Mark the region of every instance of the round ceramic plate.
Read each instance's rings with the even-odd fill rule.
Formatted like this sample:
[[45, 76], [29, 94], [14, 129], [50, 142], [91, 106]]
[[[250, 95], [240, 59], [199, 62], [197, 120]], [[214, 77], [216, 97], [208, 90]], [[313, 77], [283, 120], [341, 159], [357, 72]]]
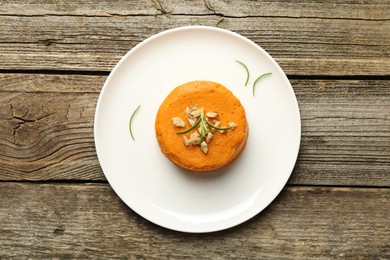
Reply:
[[[251, 218], [260, 212], [275, 199], [286, 183], [293, 169], [298, 153], [301, 134], [299, 108], [292, 88], [285, 74], [272, 57], [256, 44], [241, 35], [219, 28], [196, 26], [190, 26], [165, 31], [149, 38], [139, 44], [125, 55], [115, 67], [105, 82], [98, 101], [95, 115], [94, 134], [97, 153], [103, 171], [109, 183], [120, 198], [133, 210], [146, 219], [158, 225], [174, 230], [188, 232], [209, 232], [221, 230], [235, 226]], [[240, 100], [246, 110], [249, 127], [249, 135], [246, 148], [238, 159], [228, 167], [211, 174], [193, 174], [180, 169], [165, 157], [160, 150], [156, 139], [154, 126], [156, 113], [163, 100], [177, 86], [193, 80], [207, 80], [220, 83], [232, 91]], [[252, 93], [252, 84], [258, 76], [267, 72], [273, 73], [257, 82], [255, 96]], [[132, 113], [140, 104], [140, 108], [133, 118], [132, 129], [135, 140], [131, 138], [129, 131], [129, 120]], [[250, 76], [248, 83], [245, 87], [246, 71], [237, 59], [247, 64]]]

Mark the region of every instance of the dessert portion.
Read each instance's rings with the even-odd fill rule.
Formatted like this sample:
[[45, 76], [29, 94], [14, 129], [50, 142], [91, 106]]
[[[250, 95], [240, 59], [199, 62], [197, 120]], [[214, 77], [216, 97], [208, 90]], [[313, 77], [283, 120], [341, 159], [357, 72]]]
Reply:
[[205, 172], [218, 169], [227, 165], [236, 159], [245, 147], [248, 134], [248, 128], [245, 111], [239, 100], [234, 96], [232, 92], [220, 84], [209, 81], [192, 81], [177, 87], [168, 95], [161, 105], [157, 113], [155, 124], [156, 136], [162, 152], [172, 161], [177, 165], [188, 170], [198, 172]]

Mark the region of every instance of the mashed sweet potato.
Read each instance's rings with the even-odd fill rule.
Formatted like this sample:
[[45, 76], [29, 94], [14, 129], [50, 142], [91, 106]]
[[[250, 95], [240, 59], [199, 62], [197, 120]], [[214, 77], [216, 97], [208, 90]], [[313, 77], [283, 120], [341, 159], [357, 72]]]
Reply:
[[[248, 128], [245, 111], [239, 100], [226, 88], [220, 84], [208, 81], [192, 81], [177, 87], [168, 95], [161, 105], [156, 116], [155, 127], [157, 139], [162, 152], [172, 161], [177, 165], [188, 170], [198, 172], [204, 172], [218, 169], [225, 166], [233, 161], [241, 153], [245, 146], [248, 134]], [[212, 140], [208, 145], [208, 152], [203, 151], [196, 145], [190, 145], [183, 143], [183, 136], [189, 137], [191, 133], [197, 131], [197, 128], [185, 135], [177, 133], [190, 128], [191, 124], [186, 119], [186, 108], [193, 106], [201, 108], [205, 111], [216, 111], [218, 114], [217, 118], [220, 123], [220, 127], [227, 127], [231, 121], [237, 125], [232, 129], [222, 132], [218, 131], [213, 132], [213, 136]], [[177, 117], [182, 118], [186, 126], [177, 126], [172, 123], [172, 119]]]

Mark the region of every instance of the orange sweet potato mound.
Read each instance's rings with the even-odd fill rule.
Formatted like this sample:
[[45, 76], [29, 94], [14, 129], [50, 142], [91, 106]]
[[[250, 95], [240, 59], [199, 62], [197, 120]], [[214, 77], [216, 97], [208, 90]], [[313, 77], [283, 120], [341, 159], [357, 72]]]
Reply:
[[[177, 165], [185, 169], [196, 172], [205, 172], [215, 170], [225, 166], [232, 162], [241, 153], [245, 146], [248, 134], [248, 128], [245, 111], [239, 100], [232, 93], [232, 92], [220, 84], [208, 81], [192, 81], [177, 87], [168, 95], [161, 105], [156, 116], [155, 127], [157, 139], [162, 152], [172, 161]], [[221, 133], [215, 130], [213, 139], [209, 144], [208, 153], [202, 152], [199, 146], [186, 146], [183, 141], [183, 136], [176, 133], [189, 128], [190, 126], [185, 117], [185, 108], [194, 105], [199, 108], [203, 107], [204, 111], [217, 111], [219, 120], [222, 127], [227, 127], [229, 122], [233, 122], [237, 124], [236, 128]], [[177, 127], [173, 125], [172, 120], [175, 117], [180, 117], [185, 121], [186, 127]]]

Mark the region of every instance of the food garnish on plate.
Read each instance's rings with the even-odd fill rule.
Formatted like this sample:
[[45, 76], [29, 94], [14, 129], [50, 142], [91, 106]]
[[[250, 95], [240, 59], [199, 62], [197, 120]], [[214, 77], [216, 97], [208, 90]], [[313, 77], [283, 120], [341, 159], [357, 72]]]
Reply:
[[196, 172], [205, 172], [219, 169], [231, 163], [239, 156], [245, 147], [248, 135], [248, 125], [244, 108], [241, 103], [233, 94], [233, 93], [221, 84], [209, 81], [192, 81], [177, 87], [170, 93], [162, 103], [156, 115], [155, 127], [157, 139], [162, 152], [173, 162], [177, 165], [185, 169]]

